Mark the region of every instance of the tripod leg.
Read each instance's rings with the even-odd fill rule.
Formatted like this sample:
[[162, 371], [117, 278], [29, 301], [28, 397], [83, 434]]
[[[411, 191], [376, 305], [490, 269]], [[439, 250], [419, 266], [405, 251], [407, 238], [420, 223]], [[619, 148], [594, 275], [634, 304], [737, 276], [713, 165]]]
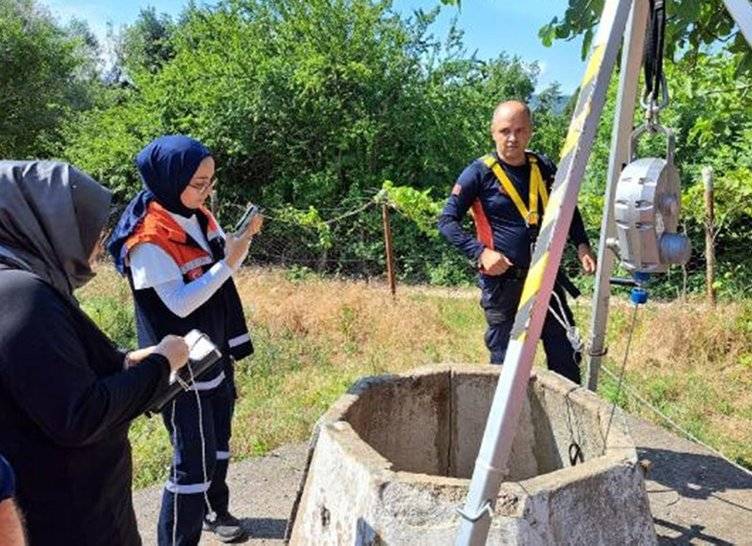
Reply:
[[601, 361], [605, 348], [605, 338], [610, 292], [609, 279], [614, 265], [614, 255], [606, 245], [607, 238], [615, 237], [614, 213], [613, 207], [616, 191], [616, 185], [624, 165], [630, 161], [628, 157], [630, 135], [632, 130], [639, 78], [645, 41], [649, 5], [648, 0], [634, 0], [623, 44], [619, 88], [614, 123], [612, 131], [607, 183], [600, 235], [595, 289], [592, 302], [591, 336], [586, 385], [591, 390], [596, 391]]
[[732, 17], [740, 28], [750, 47], [752, 47], [752, 4], [747, 0], [723, 0], [726, 7]]

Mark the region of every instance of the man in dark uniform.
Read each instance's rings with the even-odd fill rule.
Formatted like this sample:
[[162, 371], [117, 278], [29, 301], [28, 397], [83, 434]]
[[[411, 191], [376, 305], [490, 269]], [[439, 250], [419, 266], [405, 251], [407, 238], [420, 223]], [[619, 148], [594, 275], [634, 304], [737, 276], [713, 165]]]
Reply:
[[[494, 111], [491, 124], [491, 134], [496, 146], [495, 152], [474, 161], [462, 172], [453, 189], [439, 220], [439, 230], [448, 241], [478, 263], [482, 305], [488, 325], [485, 337], [492, 364], [502, 364], [531, 258], [532, 251], [557, 168], [547, 157], [525, 150], [532, 136], [532, 122], [529, 108], [519, 100], [499, 103]], [[549, 368], [576, 383], [580, 382], [579, 353], [575, 348], [574, 320], [563, 290], [577, 291], [561, 272], [556, 283], [541, 335]], [[595, 273], [596, 265], [579, 211], [575, 209], [569, 235], [585, 273]], [[470, 208], [476, 228], [475, 238], [462, 228], [461, 222]]]

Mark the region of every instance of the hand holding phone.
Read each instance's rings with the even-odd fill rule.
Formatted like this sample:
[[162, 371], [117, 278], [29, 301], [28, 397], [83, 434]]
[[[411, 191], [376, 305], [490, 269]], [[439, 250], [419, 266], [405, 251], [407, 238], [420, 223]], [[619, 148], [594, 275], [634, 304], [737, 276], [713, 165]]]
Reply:
[[244, 236], [254, 218], [259, 214], [260, 210], [255, 204], [249, 203], [247, 207], [242, 216], [236, 225], [233, 231], [233, 235], [236, 237], [240, 237]]

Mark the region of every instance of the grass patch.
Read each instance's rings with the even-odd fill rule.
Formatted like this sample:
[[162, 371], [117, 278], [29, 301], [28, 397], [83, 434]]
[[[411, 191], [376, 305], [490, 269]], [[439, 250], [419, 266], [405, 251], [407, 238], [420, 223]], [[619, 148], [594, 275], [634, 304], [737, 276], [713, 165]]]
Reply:
[[[476, 290], [443, 290], [401, 287], [393, 299], [385, 286], [323, 279], [313, 275], [291, 275], [287, 272], [248, 269], [237, 280], [256, 348], [256, 355], [237, 364], [236, 377], [238, 392], [232, 446], [233, 460], [266, 453], [284, 443], [305, 440], [317, 418], [360, 376], [403, 371], [434, 362], [488, 362], [482, 338], [485, 326]], [[625, 374], [625, 382], [684, 428], [747, 467], [752, 460], [752, 357], [752, 301], [719, 304], [714, 310], [699, 302], [651, 303], [640, 311]], [[121, 345], [134, 347], [132, 306], [127, 284], [110, 269], [105, 267], [98, 277], [79, 294], [84, 309]], [[169, 442], [160, 416], [135, 420], [130, 435], [133, 447], [135, 486], [140, 487], [165, 480], [170, 458]], [[631, 320], [631, 308], [614, 298], [609, 319], [609, 353], [603, 363], [618, 376]], [[629, 411], [665, 426], [653, 412], [616, 389], [616, 382], [602, 373], [598, 393]], [[589, 322], [589, 301], [582, 299], [573, 308], [580, 330], [586, 330]], [[544, 365], [543, 350], [537, 351], [536, 364]]]
[[[651, 404], [687, 431], [739, 463], [749, 467], [752, 459], [752, 428], [749, 424], [752, 416], [752, 369], [747, 364], [747, 356], [752, 345], [752, 301], [721, 302], [716, 308], [707, 307], [704, 301], [691, 301], [667, 303], [652, 302], [638, 311], [637, 322], [626, 368], [625, 381]], [[609, 329], [610, 352], [603, 362], [613, 372], [618, 374], [622, 364], [632, 307], [617, 303], [611, 309]], [[619, 404], [630, 412], [666, 427], [672, 428], [651, 409], [630, 397], [621, 395]], [[604, 379], [599, 386], [599, 393], [611, 401], [615, 398], [614, 382]]]

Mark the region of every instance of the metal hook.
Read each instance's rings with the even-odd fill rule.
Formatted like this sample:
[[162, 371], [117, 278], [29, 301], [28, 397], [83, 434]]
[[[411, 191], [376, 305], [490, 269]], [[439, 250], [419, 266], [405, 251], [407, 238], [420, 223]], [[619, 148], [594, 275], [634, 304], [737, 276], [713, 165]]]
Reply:
[[640, 101], [641, 106], [645, 109], [645, 113], [646, 123], [649, 125], [659, 125], [659, 115], [661, 111], [668, 106], [670, 101], [669, 94], [666, 82], [665, 74], [662, 73], [660, 77], [661, 81], [660, 87], [661, 91], [661, 97], [660, 101], [655, 97], [654, 92], [648, 93], [647, 88]]
[[648, 132], [652, 134], [659, 132], [665, 135], [667, 140], [666, 157], [667, 162], [673, 164], [674, 153], [675, 149], [675, 136], [672, 130], [656, 123], [645, 123], [634, 130], [630, 136], [629, 149], [629, 155], [630, 161], [634, 161], [635, 157], [636, 144], [638, 140], [644, 133]]
[[570, 463], [571, 466], [575, 466], [579, 463], [584, 463], [584, 455], [581, 448], [579, 444], [573, 441], [570, 445], [568, 451]]

